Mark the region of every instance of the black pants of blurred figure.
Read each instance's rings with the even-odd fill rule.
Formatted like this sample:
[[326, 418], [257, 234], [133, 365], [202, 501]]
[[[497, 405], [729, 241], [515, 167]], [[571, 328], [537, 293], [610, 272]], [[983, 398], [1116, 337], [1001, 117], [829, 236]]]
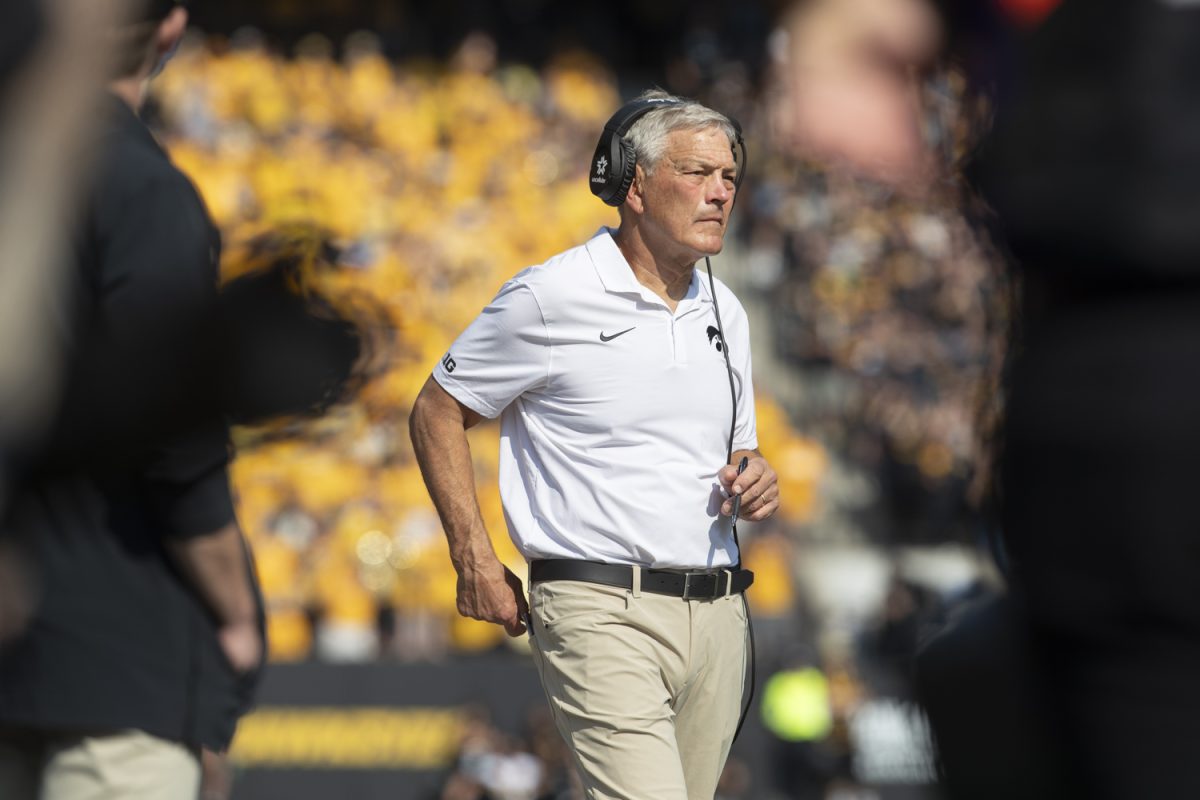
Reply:
[[1002, 472], [1001, 515], [1011, 562], [1009, 596], [976, 607], [924, 648], [918, 660], [917, 686], [938, 740], [948, 800], [1147, 800], [1151, 798], [1200, 798], [1200, 285], [1149, 286], [1145, 284], [1080, 292], [1033, 295], [1028, 329], [1011, 375]]
[[1057, 743], [1073, 796], [1103, 800], [1181, 797], [1200, 798], [1200, 286], [1196, 285], [1142, 285], [1053, 294], [1050, 307], [1032, 315], [1024, 348], [1014, 363], [1004, 444], [1002, 522], [1013, 563], [1013, 588], [1023, 601], [1041, 720]]

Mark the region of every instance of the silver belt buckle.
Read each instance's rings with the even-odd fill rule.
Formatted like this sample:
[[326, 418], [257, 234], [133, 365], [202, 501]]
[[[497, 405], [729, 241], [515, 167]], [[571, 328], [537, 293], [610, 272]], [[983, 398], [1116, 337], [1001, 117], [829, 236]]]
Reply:
[[[710, 573], [689, 571], [684, 573], [684, 586], [682, 599], [686, 600], [697, 599], [711, 600], [715, 598], [716, 594], [715, 588], [717, 583], [716, 578]], [[702, 578], [712, 578], [715, 586], [707, 592], [694, 595], [691, 593], [692, 581], [693, 577], [698, 578], [697, 582]]]

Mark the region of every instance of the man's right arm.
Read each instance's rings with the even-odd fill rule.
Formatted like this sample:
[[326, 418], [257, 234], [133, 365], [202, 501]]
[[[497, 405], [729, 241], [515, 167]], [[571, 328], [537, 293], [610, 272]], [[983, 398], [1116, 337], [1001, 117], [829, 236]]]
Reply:
[[501, 563], [490, 541], [477, 500], [473, 466], [466, 431], [482, 419], [480, 415], [460, 403], [431, 377], [426, 382], [415, 403], [410, 416], [410, 435], [422, 476], [439, 515], [448, 540], [451, 559], [458, 574], [458, 610], [464, 616], [501, 624], [512, 637], [525, 632], [523, 619], [528, 611], [521, 580]]
[[218, 621], [217, 641], [228, 661], [237, 673], [247, 672], [260, 666], [263, 658], [264, 643], [259, 628], [259, 607], [252, 581], [244, 540], [235, 520], [218, 529], [203, 535], [182, 538], [168, 538], [165, 543], [168, 552], [189, 582], [213, 612]]

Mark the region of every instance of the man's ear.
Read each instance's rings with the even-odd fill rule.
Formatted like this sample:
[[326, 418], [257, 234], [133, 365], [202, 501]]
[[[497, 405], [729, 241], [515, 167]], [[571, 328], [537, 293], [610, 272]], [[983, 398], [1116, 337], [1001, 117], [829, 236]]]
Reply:
[[155, 62], [158, 63], [168, 56], [177, 48], [185, 33], [188, 20], [188, 11], [181, 6], [177, 6], [167, 15], [159, 25], [155, 43]]
[[634, 178], [627, 193], [623, 206], [627, 208], [632, 212], [638, 214], [643, 213], [645, 209], [644, 194], [644, 183], [646, 178], [646, 174], [641, 165], [636, 165]]

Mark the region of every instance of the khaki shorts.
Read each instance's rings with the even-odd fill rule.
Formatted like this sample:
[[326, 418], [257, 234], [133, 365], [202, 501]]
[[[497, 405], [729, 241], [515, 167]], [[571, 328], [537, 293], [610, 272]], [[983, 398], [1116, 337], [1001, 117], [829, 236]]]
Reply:
[[190, 800], [198, 795], [201, 775], [198, 754], [181, 744], [161, 739], [136, 730], [88, 735], [61, 733], [0, 731], [0, 797], [4, 800]]
[[531, 585], [532, 652], [559, 730], [571, 749], [590, 800], [712, 800], [730, 748], [741, 711], [748, 646], [745, 604], [740, 594], [709, 600], [689, 600], [576, 581], [556, 580]]

